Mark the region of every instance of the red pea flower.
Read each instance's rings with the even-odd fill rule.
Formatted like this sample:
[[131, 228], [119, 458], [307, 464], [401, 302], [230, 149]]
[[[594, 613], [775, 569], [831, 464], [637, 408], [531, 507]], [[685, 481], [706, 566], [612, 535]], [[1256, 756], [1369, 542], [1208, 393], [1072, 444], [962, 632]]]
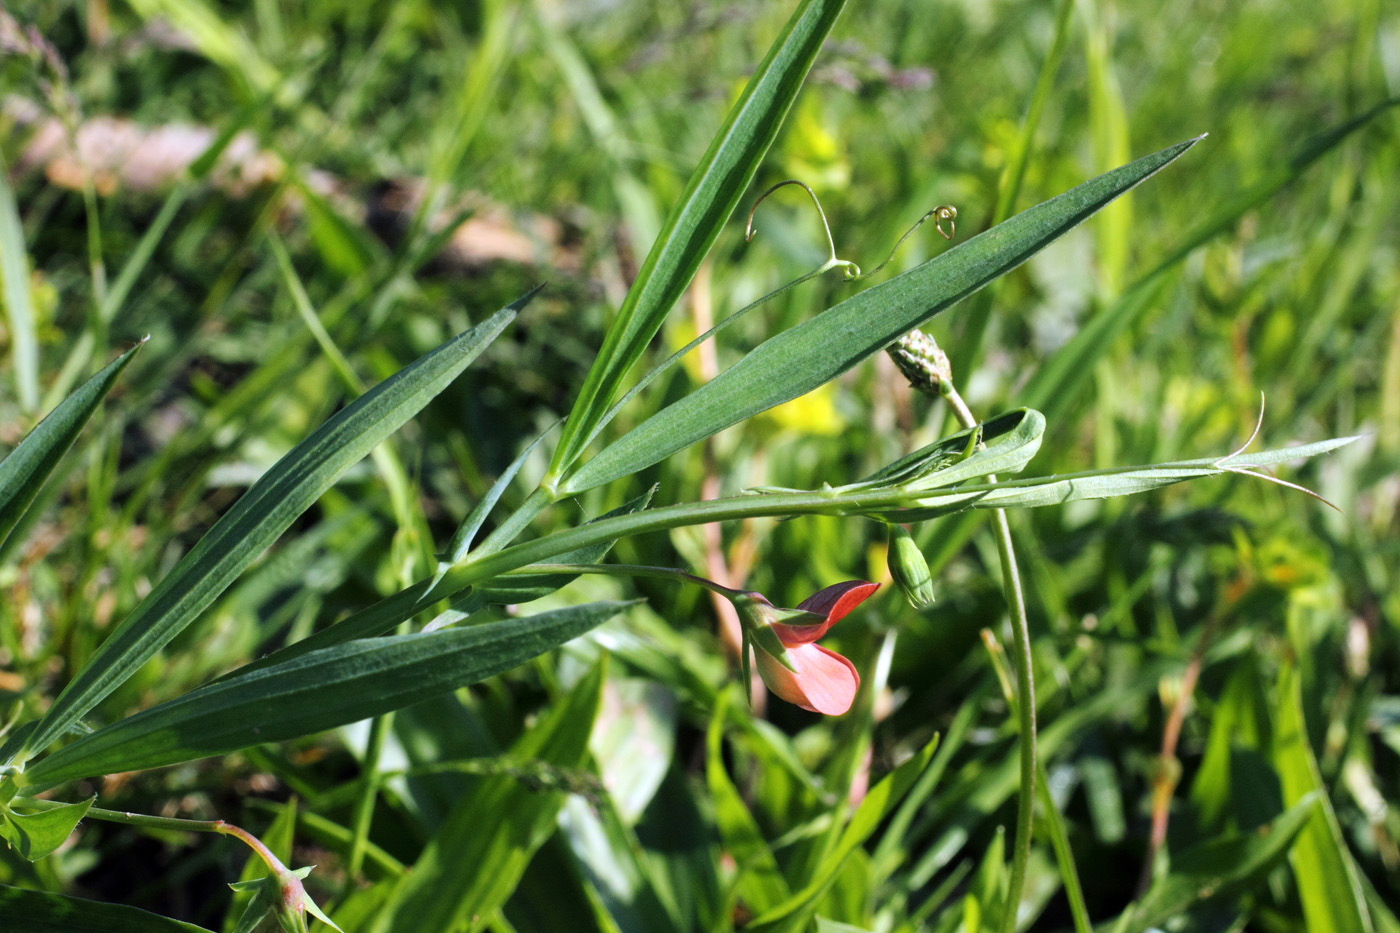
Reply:
[[758, 593], [747, 593], [734, 600], [745, 626], [746, 634], [755, 646], [755, 656], [761, 678], [774, 694], [805, 709], [829, 715], [841, 715], [850, 709], [860, 683], [859, 675], [854, 665], [841, 655], [815, 644], [833, 625], [877, 590], [880, 584], [863, 581], [849, 581], [825, 588], [802, 602], [795, 610], [779, 609]]

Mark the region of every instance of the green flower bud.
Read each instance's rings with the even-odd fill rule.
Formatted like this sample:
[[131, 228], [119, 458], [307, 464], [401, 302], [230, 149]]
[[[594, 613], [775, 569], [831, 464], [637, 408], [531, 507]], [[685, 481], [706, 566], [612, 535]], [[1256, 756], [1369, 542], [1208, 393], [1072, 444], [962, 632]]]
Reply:
[[929, 567], [922, 553], [909, 533], [897, 525], [891, 525], [888, 553], [888, 566], [893, 579], [914, 609], [924, 609], [934, 603], [934, 594]]

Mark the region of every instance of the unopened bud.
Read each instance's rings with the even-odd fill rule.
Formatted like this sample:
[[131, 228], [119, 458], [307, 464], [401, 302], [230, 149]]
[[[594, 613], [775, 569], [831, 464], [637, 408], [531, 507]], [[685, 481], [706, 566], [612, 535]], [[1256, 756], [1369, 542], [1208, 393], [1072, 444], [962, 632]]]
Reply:
[[897, 525], [891, 525], [889, 554], [888, 563], [891, 576], [912, 607], [922, 610], [933, 604], [935, 599], [929, 567], [917, 544], [906, 530]]
[[905, 334], [894, 344], [887, 348], [888, 354], [904, 376], [915, 389], [934, 395], [941, 395], [945, 384], [950, 383], [952, 379], [951, 365], [946, 355], [932, 338], [917, 328]]

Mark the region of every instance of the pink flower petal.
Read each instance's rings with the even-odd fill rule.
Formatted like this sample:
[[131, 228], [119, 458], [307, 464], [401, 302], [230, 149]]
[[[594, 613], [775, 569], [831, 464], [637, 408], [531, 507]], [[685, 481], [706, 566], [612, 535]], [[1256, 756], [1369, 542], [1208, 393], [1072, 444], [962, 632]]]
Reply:
[[829, 715], [839, 715], [848, 711], [859, 688], [860, 678], [855, 666], [843, 656], [817, 645], [802, 645], [788, 649], [788, 658], [798, 670], [789, 670], [770, 655], [760, 651], [756, 654], [757, 667], [764, 681], [777, 696], [807, 710]]

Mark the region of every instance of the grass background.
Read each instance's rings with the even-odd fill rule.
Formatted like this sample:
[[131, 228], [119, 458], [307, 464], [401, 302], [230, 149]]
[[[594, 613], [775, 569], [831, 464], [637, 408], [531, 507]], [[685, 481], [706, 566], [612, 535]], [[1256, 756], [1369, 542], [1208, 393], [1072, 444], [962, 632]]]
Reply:
[[[33, 124], [9, 114], [3, 143], [29, 261], [37, 346], [27, 356], [45, 393], [150, 333], [37, 524], [7, 544], [0, 618], [1, 690], [41, 704], [252, 479], [345, 400], [341, 380], [299, 316], [277, 244], [356, 375], [371, 384], [544, 279], [550, 283], [520, 324], [392, 443], [412, 486], [397, 498], [368, 464], [348, 475], [267, 558], [98, 712], [103, 722], [178, 694], [260, 652], [250, 620], [278, 619], [291, 640], [414, 579], [496, 474], [569, 404], [636, 267], [730, 102], [789, 13], [787, 4], [252, 2], [95, 1], [12, 5], [62, 56], [67, 80], [21, 53], [0, 62], [5, 92], [82, 127], [103, 116], [248, 134], [276, 165], [258, 184], [203, 178], [145, 189], [119, 174], [86, 197], [24, 162]], [[1400, 93], [1400, 15], [1380, 2], [1083, 3], [1071, 11], [1014, 208], [1024, 208], [1131, 158], [1209, 130], [1187, 158], [932, 326], [978, 414], [1034, 403], [1050, 417], [1045, 446], [1029, 470], [1045, 474], [1229, 452], [1248, 436], [1264, 392], [1268, 446], [1362, 432], [1365, 440], [1292, 473], [1339, 507], [1239, 477], [1013, 517], [1029, 587], [1047, 767], [1096, 922], [1116, 916], [1135, 892], [1150, 830], [1153, 789], [1179, 764], [1166, 851], [1258, 828], [1294, 798], [1278, 746], [1296, 670], [1305, 734], [1336, 819], [1326, 845], [1344, 844], [1380, 902], [1400, 899], [1400, 585], [1400, 277], [1396, 116], [1386, 112], [1303, 172], [1288, 166], [1310, 137]], [[834, 633], [878, 695], [849, 718], [827, 722], [773, 703], [776, 738], [736, 729], [728, 760], [758, 824], [790, 878], [803, 878], [802, 827], [822, 827], [853, 778], [883, 773], [942, 732], [941, 782], [910, 820], [848, 863], [820, 912], [861, 928], [945, 928], [995, 896], [997, 827], [1010, 819], [1016, 744], [981, 631], [1001, 637], [1004, 614], [991, 539], [981, 524], [950, 519], [918, 530], [935, 571], [938, 605], [915, 614], [892, 589]], [[965, 237], [995, 217], [1041, 68], [1057, 37], [1057, 3], [855, 3], [845, 12], [754, 188], [797, 176], [821, 195], [840, 255], [872, 268], [924, 210], [953, 203]], [[703, 738], [728, 675], [704, 594], [640, 580], [635, 588], [592, 578], [557, 599], [644, 594], [649, 606], [573, 653], [397, 718], [392, 752], [403, 763], [494, 754], [562, 696], [600, 644], [616, 648], [603, 715], [654, 738], [663, 754], [594, 747], [606, 780], [641, 786], [632, 831], [675, 911], [702, 928], [734, 920], [703, 882], [722, 876]], [[951, 428], [944, 409], [912, 395], [882, 358], [819, 391], [544, 518], [542, 528], [602, 513], [657, 482], [659, 504], [752, 486], [844, 483]], [[305, 820], [350, 824], [362, 734], [330, 736], [102, 783], [102, 806], [266, 825], [294, 794]], [[0, 880], [135, 904], [217, 928], [242, 856], [225, 845], [88, 823], [70, 849], [34, 866], [0, 854]], [[837, 579], [884, 576], [882, 531], [854, 521], [802, 519], [621, 541], [618, 560], [705, 569], [716, 562], [786, 606]], [[752, 244], [736, 218], [657, 342], [657, 354], [826, 258], [812, 208], [791, 188], [760, 207]], [[573, 904], [576, 923], [648, 929], [642, 901], [610, 909], [570, 821], [534, 859], [505, 915], [522, 930]], [[859, 289], [831, 277], [786, 294], [725, 334], [713, 352], [656, 383], [616, 422], [619, 433], [774, 332]], [[1327, 881], [1293, 863], [1181, 914], [1190, 929], [1304, 929]], [[426, 189], [440, 211], [479, 204], [526, 239], [525, 262], [445, 260], [393, 204]], [[389, 858], [411, 865], [434, 821], [480, 777], [391, 780], [370, 837]], [[306, 825], [297, 838], [329, 895], [376, 890], [349, 877], [335, 832]], [[13, 444], [31, 424], [13, 325], [5, 331], [0, 421]], [[1149, 284], [1142, 277], [1253, 189], [1288, 182]], [[1031, 880], [1046, 928], [1070, 925], [1047, 842]], [[1196, 649], [1205, 651], [1172, 765], [1160, 760], [1163, 733]], [[1075, 364], [1061, 352], [1074, 335], [1110, 315], [1125, 326]], [[909, 240], [883, 277], [944, 247], [927, 229]], [[774, 765], [779, 748], [824, 782], [825, 797]], [[152, 250], [118, 303], [122, 272], [152, 229]]]

